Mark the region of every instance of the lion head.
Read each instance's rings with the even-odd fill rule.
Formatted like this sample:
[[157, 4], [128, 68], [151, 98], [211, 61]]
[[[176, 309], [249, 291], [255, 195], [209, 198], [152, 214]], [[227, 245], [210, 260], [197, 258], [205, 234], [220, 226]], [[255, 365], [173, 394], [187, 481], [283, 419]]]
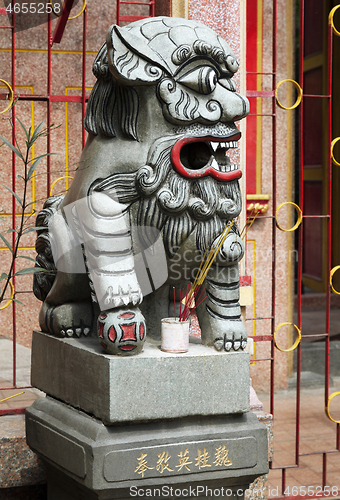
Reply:
[[[121, 201], [131, 203], [139, 199], [138, 223], [165, 228], [165, 233], [174, 234], [185, 226], [185, 234], [190, 233], [194, 227], [209, 223], [212, 228], [208, 240], [214, 239], [225, 226], [225, 221], [235, 217], [241, 212], [241, 196], [237, 181], [243, 175], [238, 165], [230, 160], [227, 151], [236, 149], [241, 135], [234, 122], [248, 115], [249, 104], [246, 98], [237, 93], [233, 77], [239, 66], [230, 46], [212, 30], [197, 22], [182, 19], [161, 17], [141, 20], [122, 28], [114, 25], [108, 30], [106, 43], [101, 48], [94, 63], [93, 70], [97, 80], [88, 103], [85, 120], [87, 132], [125, 140], [128, 148], [129, 141], [138, 142], [142, 148], [146, 141], [149, 146], [148, 157], [144, 164], [131, 163], [130, 171], [119, 172], [92, 188], [103, 190], [115, 190]], [[208, 243], [201, 238], [202, 247]]]

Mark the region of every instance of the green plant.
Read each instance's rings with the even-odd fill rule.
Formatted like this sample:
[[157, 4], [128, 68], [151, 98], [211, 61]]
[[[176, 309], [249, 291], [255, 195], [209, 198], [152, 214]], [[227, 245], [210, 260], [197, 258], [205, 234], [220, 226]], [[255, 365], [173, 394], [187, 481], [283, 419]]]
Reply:
[[[33, 203], [28, 201], [28, 187], [33, 177], [35, 171], [42, 159], [54, 153], [46, 153], [35, 158], [32, 158], [32, 148], [38, 139], [48, 135], [59, 126], [52, 125], [48, 127], [43, 128], [44, 122], [41, 122], [33, 131], [31, 127], [27, 130], [18, 117], [14, 117], [20, 125], [25, 135], [25, 147], [20, 148], [16, 136], [14, 145], [4, 137], [0, 135], [0, 140], [4, 142], [0, 146], [1, 147], [5, 145], [13, 151], [23, 164], [24, 168], [24, 175], [18, 175], [18, 177], [23, 183], [21, 197], [9, 187], [3, 184], [3, 187], [9, 191], [20, 207], [20, 221], [18, 227], [8, 229], [5, 234], [12, 234], [12, 243], [0, 231], [0, 237], [3, 242], [11, 253], [11, 260], [8, 272], [1, 272], [0, 279], [0, 283], [4, 282], [1, 288], [0, 297], [0, 306], [5, 299], [5, 295], [9, 287], [13, 290], [11, 285], [13, 277], [23, 275], [45, 272], [47, 271], [40, 267], [34, 258], [27, 256], [18, 255], [21, 239], [27, 233], [41, 229], [35, 226], [30, 223], [30, 217], [34, 214], [34, 210], [27, 216], [26, 211]], [[15, 271], [15, 261], [20, 258], [26, 259], [34, 263], [34, 267], [28, 267]], [[18, 299], [11, 293], [11, 300], [23, 304]]]

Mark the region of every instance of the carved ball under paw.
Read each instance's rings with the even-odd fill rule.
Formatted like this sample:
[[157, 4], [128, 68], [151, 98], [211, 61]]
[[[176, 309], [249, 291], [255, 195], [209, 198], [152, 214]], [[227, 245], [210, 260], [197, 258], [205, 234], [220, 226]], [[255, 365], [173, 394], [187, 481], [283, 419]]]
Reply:
[[98, 318], [98, 336], [102, 346], [106, 353], [123, 356], [129, 356], [141, 353], [145, 341], [146, 331], [145, 321], [144, 317], [138, 308], [132, 307], [106, 311], [101, 313]]

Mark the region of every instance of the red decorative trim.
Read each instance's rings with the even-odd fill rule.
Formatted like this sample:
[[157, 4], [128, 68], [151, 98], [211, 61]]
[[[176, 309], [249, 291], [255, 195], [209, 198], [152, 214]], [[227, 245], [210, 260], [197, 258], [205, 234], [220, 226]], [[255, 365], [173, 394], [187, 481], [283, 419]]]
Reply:
[[127, 312], [128, 313], [124, 313], [119, 316], [119, 318], [128, 319], [133, 319], [135, 316], [135, 314]]
[[240, 276], [239, 282], [239, 286], [251, 286], [252, 282], [252, 277], [250, 276]]
[[136, 323], [131, 323], [133, 324], [123, 325], [125, 324], [120, 324], [120, 327], [123, 332], [123, 335], [121, 339], [119, 340], [123, 341], [130, 340], [137, 341], [136, 332]]
[[128, 344], [130, 345], [119, 346], [120, 349], [124, 351], [130, 351], [136, 348], [136, 345], [134, 345]]
[[[246, 84], [247, 88], [246, 94], [249, 99], [250, 105], [250, 114], [256, 114], [256, 98], [253, 97], [253, 92], [257, 92], [257, 55], [258, 33], [257, 19], [258, 15], [258, 0], [246, 1], [247, 9], [246, 23], [247, 39], [247, 58], [246, 62], [247, 80]], [[246, 153], [246, 187], [247, 193], [256, 193], [256, 159], [257, 137], [257, 116], [250, 116], [247, 120]]]
[[145, 332], [145, 328], [143, 323], [141, 323], [140, 326], [139, 331], [140, 329], [140, 339], [143, 340]]
[[114, 327], [115, 326], [111, 326], [109, 329], [108, 334], [108, 338], [113, 342], [115, 342], [117, 335], [116, 336], [116, 331]]
[[100, 322], [98, 324], [98, 335], [100, 338], [104, 338], [103, 332], [104, 326], [104, 324]]
[[180, 152], [182, 147], [187, 144], [197, 142], [215, 142], [238, 141], [242, 134], [239, 132], [229, 137], [222, 137], [218, 138], [214, 137], [185, 137], [176, 142], [171, 151], [171, 159], [174, 169], [182, 176], [186, 178], [201, 178], [209, 175], [215, 179], [221, 181], [229, 181], [238, 179], [242, 176], [242, 172], [238, 169], [230, 172], [224, 172], [218, 171], [209, 165], [197, 170], [192, 170], [185, 167], [182, 163], [180, 157]]

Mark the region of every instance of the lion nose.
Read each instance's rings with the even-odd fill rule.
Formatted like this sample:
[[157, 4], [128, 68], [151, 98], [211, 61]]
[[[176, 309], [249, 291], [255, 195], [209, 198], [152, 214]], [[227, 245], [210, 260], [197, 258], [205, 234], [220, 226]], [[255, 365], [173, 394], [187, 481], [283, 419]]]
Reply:
[[236, 117], [234, 118], [236, 119], [240, 119], [246, 117], [249, 113], [250, 109], [250, 105], [249, 100], [245, 97], [239, 94], [234, 94], [241, 100], [242, 104], [242, 113]]
[[228, 92], [228, 93], [223, 100], [220, 100], [220, 104], [221, 104], [223, 108], [222, 121], [238, 120], [245, 117], [249, 114], [250, 109], [250, 105], [247, 98], [239, 94], [232, 92]]

